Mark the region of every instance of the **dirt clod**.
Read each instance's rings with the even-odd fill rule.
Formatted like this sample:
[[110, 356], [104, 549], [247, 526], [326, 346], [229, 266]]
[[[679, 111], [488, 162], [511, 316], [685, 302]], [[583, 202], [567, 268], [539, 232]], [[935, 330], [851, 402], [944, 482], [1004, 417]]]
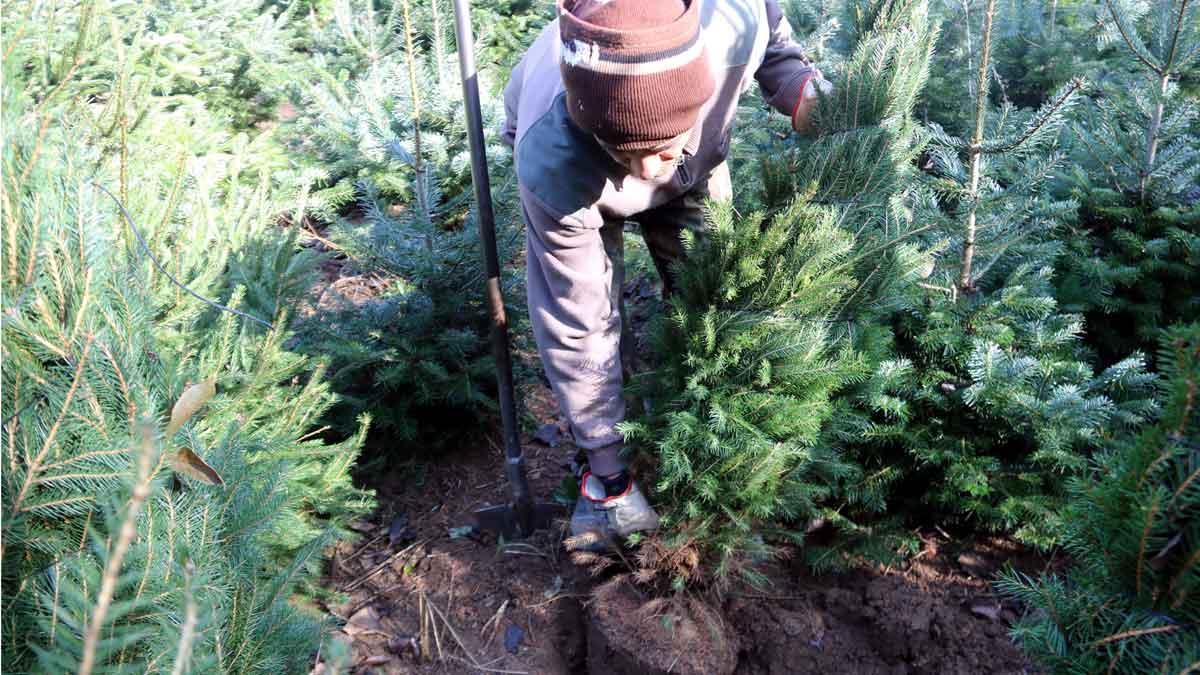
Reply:
[[724, 611], [730, 623], [739, 630], [742, 649], [737, 672], [749, 674], [818, 673], [844, 672], [867, 675], [931, 673], [1027, 673], [1028, 661], [1008, 639], [1002, 622], [972, 612], [972, 604], [959, 600], [975, 590], [959, 579], [945, 578], [940, 585], [924, 585], [905, 574], [885, 574], [862, 570], [834, 577], [785, 579], [773, 576], [775, 590], [788, 592], [782, 596], [748, 596], [732, 600]]
[[591, 674], [638, 675], [657, 675], [669, 673], [684, 675], [721, 675], [733, 672], [737, 664], [737, 652], [734, 634], [721, 620], [718, 613], [697, 600], [648, 600], [633, 587], [623, 574], [603, 584], [593, 591], [588, 614], [588, 667]]

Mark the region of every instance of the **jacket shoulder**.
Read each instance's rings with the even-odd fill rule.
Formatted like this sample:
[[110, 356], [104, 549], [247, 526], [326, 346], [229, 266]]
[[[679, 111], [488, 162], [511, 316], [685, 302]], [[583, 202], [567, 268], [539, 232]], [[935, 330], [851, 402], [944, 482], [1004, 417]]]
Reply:
[[756, 53], [761, 54], [767, 42], [769, 32], [765, 0], [702, 0], [701, 20], [705, 33], [706, 48], [714, 66], [731, 67], [743, 66], [752, 62]]
[[520, 184], [560, 217], [570, 216], [593, 207], [599, 202], [608, 183], [615, 179], [619, 180], [617, 165], [591, 137], [572, 123], [566, 111], [565, 94], [559, 94], [545, 113], [529, 127], [519, 140], [516, 152], [516, 169]]

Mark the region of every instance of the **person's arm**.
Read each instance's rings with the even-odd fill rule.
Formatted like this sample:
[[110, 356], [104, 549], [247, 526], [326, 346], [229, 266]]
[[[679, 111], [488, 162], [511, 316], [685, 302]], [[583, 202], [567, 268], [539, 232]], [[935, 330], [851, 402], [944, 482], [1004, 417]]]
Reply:
[[809, 115], [816, 102], [815, 87], [820, 86], [823, 91], [830, 91], [830, 85], [823, 78], [819, 69], [811, 63], [797, 43], [792, 39], [791, 26], [779, 7], [777, 0], [764, 0], [769, 30], [769, 40], [762, 62], [755, 73], [755, 77], [768, 104], [789, 117], [795, 130], [802, 132], [808, 131]]
[[511, 72], [509, 80], [504, 90], [503, 95], [505, 110], [505, 120], [500, 132], [500, 140], [510, 148], [514, 147], [518, 121], [519, 100], [522, 86], [523, 72], [525, 65], [524, 55]]

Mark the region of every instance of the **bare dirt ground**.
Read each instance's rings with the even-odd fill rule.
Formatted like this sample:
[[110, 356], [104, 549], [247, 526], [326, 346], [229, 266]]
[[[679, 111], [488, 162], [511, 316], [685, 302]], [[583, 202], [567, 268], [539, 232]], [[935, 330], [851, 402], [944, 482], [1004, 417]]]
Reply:
[[[595, 620], [625, 625], [624, 650], [662, 650], [660, 672], [686, 672], [687, 659], [661, 646], [674, 644], [689, 652], [712, 638], [671, 633], [682, 629], [639, 611], [639, 599], [626, 593], [594, 593], [606, 580], [627, 570], [617, 563], [600, 579], [572, 563], [562, 547], [563, 530], [540, 533], [530, 541], [504, 545], [469, 528], [473, 509], [503, 502], [507, 496], [498, 437], [428, 466], [421, 477], [405, 466], [366, 481], [378, 490], [381, 508], [369, 522], [360, 523], [361, 541], [340, 543], [331, 561], [326, 585], [347, 595], [349, 601], [327, 609], [345, 623], [340, 633], [352, 646], [356, 673], [476, 673], [480, 672], [569, 673], [633, 672], [590, 626]], [[796, 564], [781, 563], [764, 569], [772, 584], [766, 589], [743, 588], [730, 594], [721, 610], [738, 673], [1025, 673], [1034, 670], [1006, 635], [1020, 609], [995, 597], [987, 582], [1006, 562], [1033, 574], [1050, 563], [1009, 540], [987, 538], [955, 542], [939, 532], [924, 534], [926, 549], [898, 569], [864, 568], [847, 574], [813, 577]], [[524, 444], [532, 489], [543, 498], [552, 494], [568, 470], [569, 443], [551, 447], [525, 436]], [[546, 423], [558, 422], [549, 391], [536, 385], [525, 391], [527, 408]]]
[[[813, 577], [797, 563], [775, 563], [761, 570], [769, 580], [768, 587], [734, 589], [721, 606], [656, 603], [621, 580], [628, 567], [620, 560], [599, 575], [573, 563], [562, 546], [566, 524], [522, 542], [505, 543], [471, 529], [473, 510], [506, 501], [508, 494], [498, 428], [451, 456], [392, 465], [388, 472], [359, 477], [378, 492], [380, 508], [369, 520], [356, 524], [362, 538], [336, 544], [324, 584], [348, 599], [327, 609], [342, 625], [337, 636], [351, 645], [354, 673], [596, 673], [711, 673], [718, 664], [742, 674], [809, 673], [901, 674], [920, 673], [1029, 673], [1035, 670], [1006, 635], [1021, 609], [997, 598], [988, 583], [1006, 563], [1030, 574], [1061, 565], [1001, 538], [954, 538], [941, 531], [921, 533], [926, 548], [897, 568], [865, 567], [846, 574]], [[575, 451], [561, 432], [566, 428], [547, 386], [535, 382], [520, 389], [524, 409], [542, 426], [537, 435], [522, 435], [531, 488], [539, 498], [549, 499], [568, 472]], [[657, 281], [638, 274], [624, 289], [639, 343], [645, 321], [657, 303]], [[328, 271], [326, 284], [342, 275], [336, 262]], [[313, 673], [324, 671], [318, 655]], [[362, 278], [351, 277], [347, 284], [361, 285]]]

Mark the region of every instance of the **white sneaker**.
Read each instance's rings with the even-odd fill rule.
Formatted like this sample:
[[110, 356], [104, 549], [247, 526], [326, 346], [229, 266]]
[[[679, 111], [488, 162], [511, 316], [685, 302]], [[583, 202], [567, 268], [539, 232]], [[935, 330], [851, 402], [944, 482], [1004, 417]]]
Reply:
[[636, 483], [632, 480], [623, 494], [607, 496], [601, 479], [586, 471], [581, 480], [580, 493], [570, 524], [571, 534], [575, 540], [571, 547], [577, 550], [600, 551], [614, 544], [617, 537], [624, 537], [635, 532], [657, 530], [659, 523], [659, 518]]

